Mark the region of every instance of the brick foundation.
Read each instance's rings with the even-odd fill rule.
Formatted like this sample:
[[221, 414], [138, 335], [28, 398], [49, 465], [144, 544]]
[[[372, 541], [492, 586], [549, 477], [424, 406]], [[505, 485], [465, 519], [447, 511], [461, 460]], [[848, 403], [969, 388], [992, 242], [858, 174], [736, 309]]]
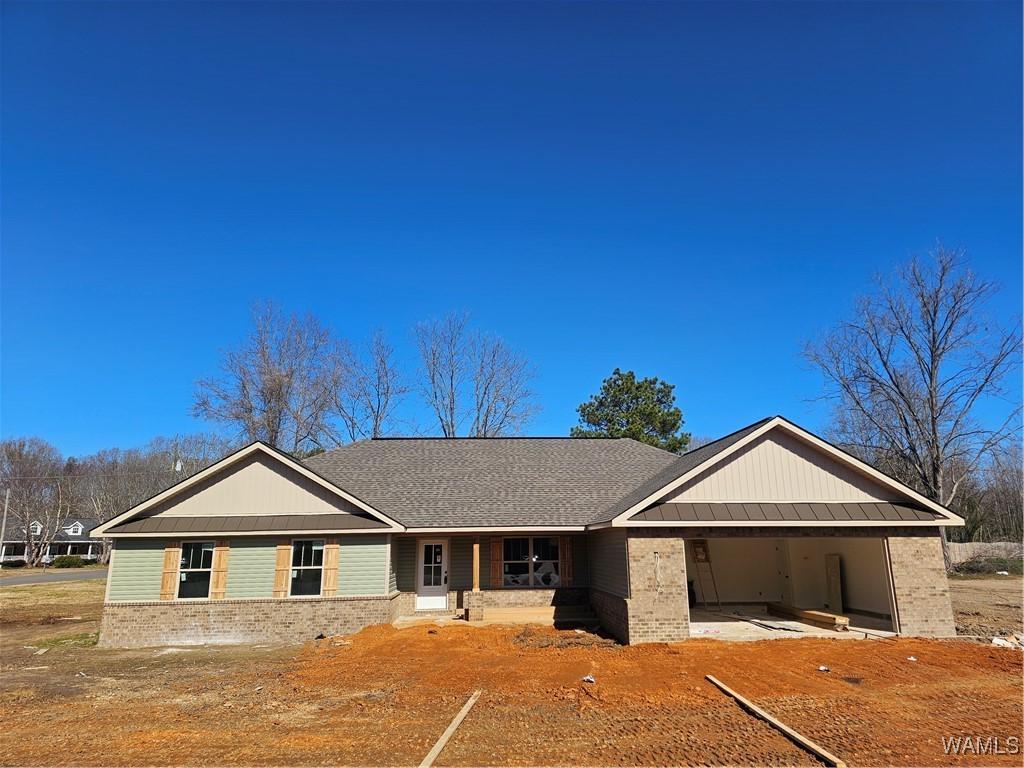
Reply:
[[353, 633], [367, 626], [391, 622], [394, 596], [359, 598], [261, 599], [240, 600], [125, 602], [105, 604], [102, 615], [99, 645], [106, 647], [132, 647], [269, 642], [280, 643], [303, 643], [321, 634], [329, 636]]
[[939, 532], [924, 535], [905, 535], [889, 537], [887, 541], [890, 557], [893, 590], [895, 595], [901, 635], [932, 637], [952, 636], [956, 634]]

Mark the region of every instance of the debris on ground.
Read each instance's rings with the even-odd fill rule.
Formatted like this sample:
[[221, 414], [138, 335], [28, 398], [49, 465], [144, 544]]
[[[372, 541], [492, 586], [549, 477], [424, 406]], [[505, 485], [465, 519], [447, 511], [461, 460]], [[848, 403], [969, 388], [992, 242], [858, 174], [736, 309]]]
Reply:
[[1007, 638], [997, 637], [993, 637], [991, 643], [997, 647], [1014, 648], [1014, 649], [1024, 647], [1020, 640], [1016, 637]]
[[821, 672], [826, 672], [826, 673], [830, 671], [829, 667], [828, 667], [824, 665], [820, 665], [817, 670]]
[[589, 684], [593, 684], [596, 682], [594, 676], [590, 674], [588, 674], [582, 678], [582, 681]]
[[50, 649], [46, 647], [39, 649], [35, 651], [33, 655], [37, 655], [36, 656], [45, 654]]
[[908, 656], [907, 659], [908, 661], [915, 662], [918, 660], [915, 656]]

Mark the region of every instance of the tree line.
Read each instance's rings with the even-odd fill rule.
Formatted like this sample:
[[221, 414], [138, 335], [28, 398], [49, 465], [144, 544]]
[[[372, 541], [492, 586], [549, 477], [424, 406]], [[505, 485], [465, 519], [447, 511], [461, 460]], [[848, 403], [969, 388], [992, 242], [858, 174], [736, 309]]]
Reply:
[[[222, 427], [223, 433], [157, 439], [140, 449], [102, 451], [80, 459], [65, 458], [51, 445], [37, 438], [8, 439], [0, 444], [0, 488], [9, 489], [13, 523], [21, 529], [38, 520], [44, 531], [25, 535], [30, 557], [38, 561], [48, 542], [72, 516], [107, 519], [192, 474], [244, 443], [259, 439], [300, 458], [356, 440], [396, 434], [495, 437], [520, 434], [541, 407], [531, 385], [536, 373], [526, 357], [497, 336], [474, 328], [464, 312], [417, 324], [412, 331], [419, 360], [415, 370], [404, 370], [383, 331], [361, 344], [339, 337], [312, 315], [285, 314], [269, 302], [253, 308], [252, 329], [243, 343], [222, 353], [218, 374], [198, 380], [192, 414]], [[833, 404], [825, 434], [832, 442], [964, 517], [968, 525], [949, 530], [951, 540], [1022, 540], [1022, 479], [1020, 373], [1021, 339], [1020, 318], [1004, 325], [988, 314], [997, 286], [971, 272], [963, 252], [940, 248], [899, 267], [856, 301], [854, 312], [804, 349], [804, 356], [824, 377], [823, 397]], [[707, 440], [690, 441], [672, 383], [616, 369], [593, 396], [578, 407], [572, 437], [630, 437], [678, 454]], [[418, 398], [428, 421], [422, 424], [399, 416], [408, 398]]]

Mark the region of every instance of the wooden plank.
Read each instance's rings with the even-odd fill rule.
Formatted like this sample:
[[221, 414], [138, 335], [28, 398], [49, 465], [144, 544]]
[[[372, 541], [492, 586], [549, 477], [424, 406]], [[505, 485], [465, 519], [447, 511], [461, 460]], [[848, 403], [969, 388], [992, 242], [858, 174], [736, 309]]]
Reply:
[[224, 539], [215, 541], [212, 564], [210, 590], [210, 599], [223, 599], [226, 593], [227, 575], [229, 551], [229, 542]]
[[573, 541], [572, 537], [565, 535], [559, 537], [560, 577], [560, 586], [567, 587], [572, 586], [573, 582], [573, 561], [572, 557]]
[[430, 768], [457, 729], [461, 724], [481, 695], [481, 691], [477, 690], [470, 697], [420, 764], [420, 768]]
[[331, 597], [336, 596], [338, 584], [338, 572], [340, 557], [340, 546], [337, 537], [330, 537], [325, 540], [323, 559], [322, 592], [323, 597]]
[[728, 695], [735, 699], [742, 707], [778, 730], [790, 739], [828, 764], [837, 768], [846, 768], [846, 764], [840, 759], [819, 745], [783, 723], [744, 697], [739, 694], [711, 675], [705, 675], [706, 679]]
[[160, 594], [160, 600], [173, 600], [176, 596], [181, 554], [181, 546], [179, 541], [170, 541], [165, 545]]
[[847, 631], [849, 627], [849, 619], [843, 616], [822, 611], [796, 608], [796, 607], [780, 603], [768, 603], [767, 608], [768, 612], [780, 616], [791, 617], [812, 625], [837, 631]]
[[292, 548], [290, 540], [282, 540], [277, 544], [276, 551], [275, 575], [273, 595], [276, 598], [286, 598], [289, 592]]

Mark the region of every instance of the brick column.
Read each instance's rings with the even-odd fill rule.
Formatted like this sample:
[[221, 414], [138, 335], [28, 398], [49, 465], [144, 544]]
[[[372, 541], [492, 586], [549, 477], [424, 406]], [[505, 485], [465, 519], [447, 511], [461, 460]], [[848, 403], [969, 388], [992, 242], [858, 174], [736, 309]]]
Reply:
[[890, 559], [893, 586], [900, 623], [900, 632], [904, 635], [930, 637], [955, 636], [955, 628], [939, 533], [935, 531], [922, 535], [888, 537], [887, 542]]
[[630, 529], [627, 539], [627, 559], [629, 574], [630, 594], [626, 601], [628, 613], [628, 640], [630, 644], [650, 642], [673, 642], [689, 637], [689, 616], [684, 541], [677, 533], [663, 532], [652, 529]]
[[477, 590], [467, 590], [462, 593], [466, 621], [481, 621], [483, 618], [483, 613], [484, 593]]

